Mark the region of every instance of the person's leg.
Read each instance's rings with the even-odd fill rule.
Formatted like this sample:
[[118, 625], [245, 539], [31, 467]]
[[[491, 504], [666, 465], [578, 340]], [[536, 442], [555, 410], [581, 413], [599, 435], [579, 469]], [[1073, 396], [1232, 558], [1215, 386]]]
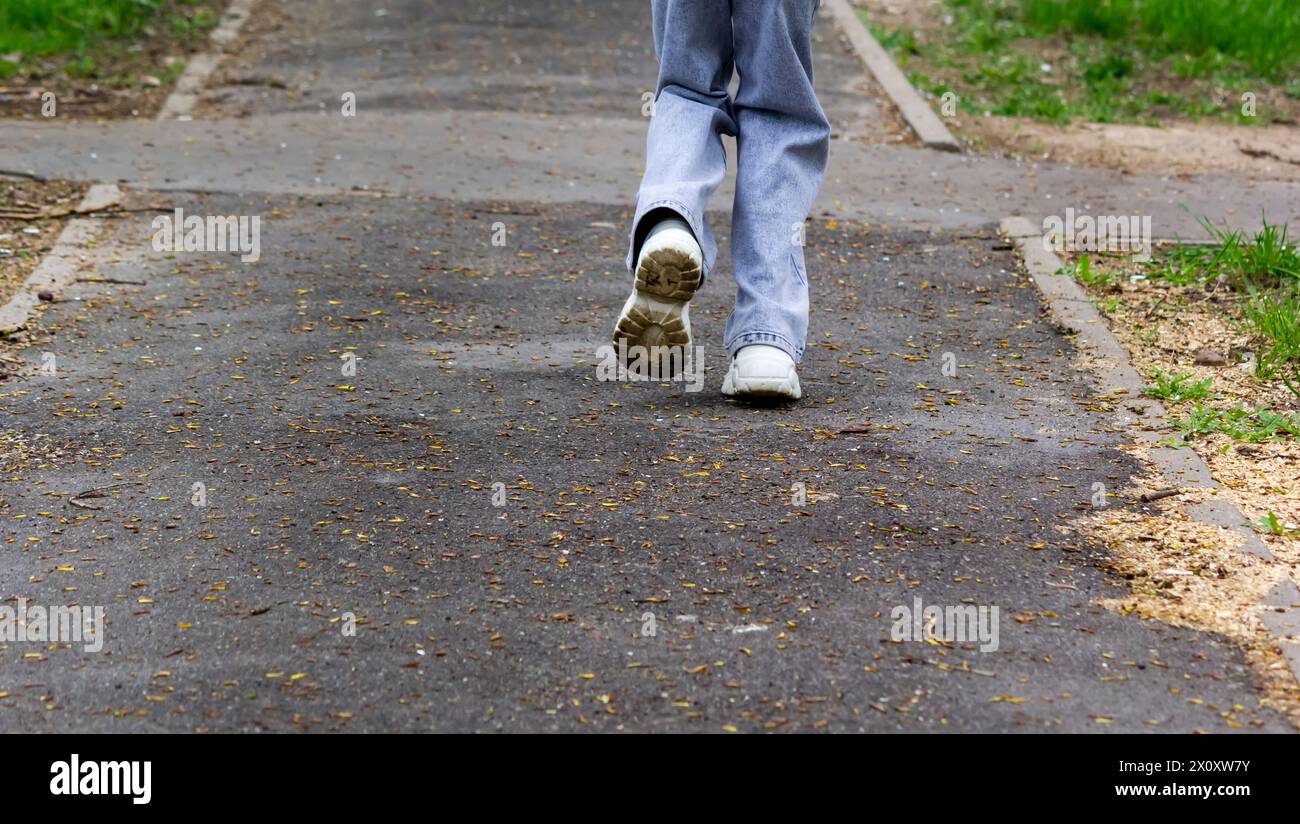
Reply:
[[627, 366], [642, 362], [660, 374], [665, 364], [672, 370], [694, 358], [687, 356], [692, 343], [688, 304], [716, 258], [716, 244], [704, 220], [708, 199], [726, 175], [726, 158], [720, 135], [736, 131], [727, 86], [733, 69], [730, 6], [727, 0], [653, 0], [653, 34], [660, 67], [654, 109], [647, 136], [646, 169], [638, 194], [627, 263], [636, 275], [633, 290], [619, 315], [612, 339]]
[[647, 135], [645, 173], [638, 192], [627, 263], [632, 270], [647, 234], [664, 214], [676, 213], [685, 221], [703, 249], [704, 274], [713, 266], [717, 246], [704, 220], [708, 199], [721, 183], [726, 173], [726, 156], [720, 135], [736, 133], [727, 87], [733, 70], [732, 29], [729, 0], [652, 0], [653, 38], [660, 66], [654, 108]]
[[731, 249], [737, 289], [736, 304], [726, 326], [724, 344], [733, 356], [745, 346], [761, 344], [779, 348], [797, 362], [804, 352], [808, 323], [808, 295], [803, 244], [803, 225], [822, 182], [828, 156], [829, 124], [814, 92], [811, 36], [818, 0], [733, 0], [734, 49], [740, 84], [734, 105], [738, 132], [738, 171], [733, 213]]

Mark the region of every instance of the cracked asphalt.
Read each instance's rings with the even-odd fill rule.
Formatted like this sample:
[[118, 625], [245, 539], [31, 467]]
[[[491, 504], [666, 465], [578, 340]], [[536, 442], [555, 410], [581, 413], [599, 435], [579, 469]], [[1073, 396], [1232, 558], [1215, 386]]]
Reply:
[[[0, 507], [0, 588], [6, 603], [105, 605], [104, 650], [0, 642], [0, 729], [7, 731], [1235, 731], [1289, 731], [1288, 723], [1262, 706], [1240, 651], [1224, 638], [1111, 612], [1097, 602], [1128, 593], [1103, 552], [1070, 528], [1100, 485], [1119, 491], [1139, 469], [1038, 295], [990, 220], [918, 228], [879, 224], [824, 198], [807, 232], [814, 309], [799, 406], [749, 408], [720, 397], [722, 325], [735, 287], [725, 252], [692, 312], [706, 364], [706, 387], [597, 381], [596, 359], [630, 283], [622, 264], [635, 177], [624, 175], [627, 203], [567, 191], [559, 197], [274, 188], [282, 169], [245, 168], [265, 186], [133, 192], [198, 215], [260, 215], [262, 257], [153, 251], [148, 213], [115, 222], [90, 257], [94, 275], [144, 284], [76, 284], [39, 316], [45, 338], [22, 352], [31, 368], [0, 384], [6, 439]], [[629, 122], [653, 73], [645, 3], [475, 3], [431, 11], [411, 0], [386, 6], [288, 1], [265, 6], [204, 100], [204, 117], [253, 119], [320, 105], [354, 80], [360, 105], [425, 108], [444, 116], [544, 111], [554, 120], [624, 108]], [[842, 142], [889, 140], [868, 85], [824, 18], [818, 65]], [[892, 611], [922, 604], [998, 607], [998, 644], [891, 640]], [[509, 193], [516, 168], [502, 164], [493, 189]], [[638, 145], [609, 141], [608, 156], [636, 156]], [[854, 176], [832, 148], [832, 175]], [[726, 212], [711, 215], [725, 251]]]

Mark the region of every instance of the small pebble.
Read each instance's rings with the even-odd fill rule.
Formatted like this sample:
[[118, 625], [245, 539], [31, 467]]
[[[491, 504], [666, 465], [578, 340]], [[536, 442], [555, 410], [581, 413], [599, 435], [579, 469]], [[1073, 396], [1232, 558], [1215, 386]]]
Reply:
[[1216, 350], [1208, 348], [1201, 348], [1195, 354], [1194, 362], [1198, 365], [1209, 366], [1224, 366], [1228, 363], [1226, 356], [1222, 353]]

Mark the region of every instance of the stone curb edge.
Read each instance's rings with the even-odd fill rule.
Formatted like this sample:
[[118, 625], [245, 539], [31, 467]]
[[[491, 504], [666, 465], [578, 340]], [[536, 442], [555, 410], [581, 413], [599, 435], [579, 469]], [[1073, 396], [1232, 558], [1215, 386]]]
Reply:
[[847, 0], [823, 0], [824, 6], [846, 35], [852, 47], [926, 148], [960, 153], [961, 146], [933, 110], [920, 95], [870, 32]]
[[257, 0], [232, 0], [221, 17], [217, 26], [210, 35], [211, 49], [191, 57], [184, 71], [160, 109], [156, 119], [160, 121], [171, 120], [188, 120], [202, 90], [223, 56], [224, 48], [234, 42], [243, 26], [250, 16]]
[[[1138, 399], [1144, 382], [1131, 364], [1128, 354], [1077, 282], [1071, 277], [1056, 274], [1062, 265], [1040, 228], [1022, 216], [1002, 219], [999, 230], [1015, 244], [1029, 273], [1057, 321], [1077, 334], [1075, 345], [1092, 360], [1092, 370], [1104, 387], [1125, 390], [1130, 398]], [[1114, 424], [1137, 431], [1136, 441], [1147, 447], [1152, 462], [1171, 487], [1218, 490], [1222, 487], [1194, 449], [1168, 446], [1162, 433], [1167, 412], [1162, 403], [1145, 398], [1143, 412], [1121, 411]], [[1260, 621], [1279, 644], [1293, 676], [1300, 682], [1300, 589], [1288, 578], [1275, 586], [1261, 606]], [[1219, 498], [1183, 505], [1189, 517], [1204, 524], [1226, 528], [1241, 538], [1243, 550], [1268, 561], [1275, 557], [1248, 524], [1246, 518], [1232, 502]]]
[[[0, 336], [12, 334], [26, 327], [39, 300], [40, 291], [58, 292], [75, 281], [78, 264], [84, 262], [88, 252], [100, 235], [103, 223], [90, 218], [72, 218], [66, 225], [54, 245], [7, 303], [0, 308]], [[188, 120], [200, 92], [222, 57], [224, 47], [234, 42], [258, 0], [232, 0], [210, 35], [211, 50], [193, 56], [157, 115], [156, 120]], [[92, 185], [76, 210], [80, 212], [96, 211], [121, 203], [124, 194], [116, 184], [100, 183]]]
[[[69, 219], [52, 248], [44, 255], [36, 268], [30, 273], [16, 292], [0, 310], [0, 336], [10, 335], [26, 327], [35, 309], [41, 302], [38, 296], [41, 291], [48, 291], [56, 294], [75, 281], [78, 274], [103, 230], [104, 222], [87, 216]], [[77, 207], [78, 212], [99, 211], [121, 203], [122, 193], [116, 184], [96, 184], [91, 186]]]

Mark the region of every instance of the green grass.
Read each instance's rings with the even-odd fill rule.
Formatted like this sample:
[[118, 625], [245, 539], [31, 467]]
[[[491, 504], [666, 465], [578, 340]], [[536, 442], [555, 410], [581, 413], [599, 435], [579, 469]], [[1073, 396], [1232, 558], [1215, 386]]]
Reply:
[[962, 110], [1055, 122], [1083, 119], [1097, 122], [1150, 121], [1167, 112], [1194, 118], [1211, 117], [1247, 123], [1272, 121], [1273, 107], [1263, 107], [1260, 117], [1244, 117], [1241, 111], [1241, 94], [1276, 86], [1279, 97], [1295, 97], [1300, 81], [1300, 5], [1293, 0], [946, 0], [944, 10], [953, 21], [918, 38], [914, 32], [874, 30], [918, 85], [939, 96], [950, 91], [958, 95]]
[[1255, 376], [1264, 381], [1280, 380], [1291, 392], [1300, 397], [1300, 296], [1300, 291], [1279, 291], [1267, 294], [1255, 294], [1245, 308], [1245, 319], [1263, 342], [1256, 361]]
[[1174, 418], [1171, 422], [1185, 440], [1212, 434], [1224, 434], [1238, 441], [1257, 443], [1285, 437], [1300, 437], [1300, 415], [1276, 413], [1264, 407], [1249, 411], [1240, 404], [1231, 409], [1223, 410], [1198, 403], [1184, 418]]
[[1063, 266], [1055, 273], [1059, 275], [1069, 275], [1087, 287], [1100, 290], [1110, 289], [1116, 286], [1121, 275], [1108, 267], [1103, 266], [1093, 267], [1091, 257], [1086, 254], [1080, 254], [1074, 263]]
[[1148, 277], [1178, 285], [1202, 285], [1222, 281], [1243, 297], [1242, 314], [1246, 327], [1260, 344], [1254, 374], [1262, 381], [1281, 381], [1288, 390], [1300, 398], [1300, 253], [1290, 239], [1288, 225], [1271, 225], [1264, 219], [1262, 229], [1252, 235], [1202, 222], [1215, 242], [1207, 246], [1180, 246], [1148, 266]]
[[[1069, 32], [1075, 35], [1095, 36], [1110, 41], [1131, 41], [1137, 47], [1159, 57], [1175, 56], [1182, 59], [1181, 70], [1192, 76], [1212, 70], [1219, 61], [1236, 60], [1263, 77], [1276, 81], [1290, 79], [1286, 73], [1300, 64], [1300, 11], [1293, 0], [1021, 0], [1022, 18], [1031, 31], [1039, 33]], [[966, 0], [972, 5], [1001, 5], [979, 0]]]
[[1145, 265], [1144, 273], [1148, 279], [1174, 286], [1192, 286], [1207, 287], [1222, 284], [1239, 296], [1242, 322], [1257, 343], [1258, 351], [1255, 363], [1255, 376], [1262, 381], [1280, 381], [1291, 392], [1300, 398], [1300, 253], [1290, 238], [1288, 225], [1269, 224], [1265, 218], [1261, 231], [1250, 234], [1201, 222], [1214, 241], [1207, 245], [1177, 245]]
[[1270, 511], [1253, 525], [1257, 531], [1276, 536], [1285, 537], [1300, 537], [1300, 529], [1295, 528], [1283, 522], [1275, 513]]
[[[1279, 382], [1300, 400], [1300, 255], [1292, 242], [1287, 224], [1271, 224], [1264, 218], [1261, 229], [1253, 234], [1201, 222], [1213, 241], [1199, 245], [1179, 244], [1159, 252], [1158, 258], [1141, 264], [1141, 277], [1158, 286], [1175, 287], [1159, 297], [1156, 307], [1166, 304], [1175, 311], [1185, 299], [1204, 301], [1206, 293], [1215, 293], [1215, 300], [1227, 302], [1230, 320], [1250, 336], [1255, 355], [1254, 377], [1265, 383]], [[1167, 373], [1157, 368], [1151, 374], [1152, 383], [1142, 389], [1142, 395], [1175, 403], [1197, 401], [1194, 409], [1170, 421], [1186, 440], [1211, 434], [1224, 434], [1236, 440], [1251, 442], [1300, 437], [1300, 414], [1260, 407], [1250, 411], [1240, 404], [1227, 410], [1201, 403], [1214, 397], [1211, 379], [1194, 381], [1190, 372]], [[1113, 289], [1127, 270], [1105, 265], [1094, 266], [1088, 256], [1082, 255], [1057, 273], [1071, 275], [1095, 292]], [[1159, 335], [1155, 325], [1142, 336], [1150, 342]]]
[[1202, 286], [1216, 279], [1222, 268], [1218, 265], [1219, 251], [1218, 247], [1212, 246], [1184, 244], [1180, 243], [1166, 250], [1162, 250], [1159, 256], [1146, 264], [1144, 274], [1147, 279], [1171, 286]]
[[1288, 287], [1300, 286], [1300, 254], [1289, 241], [1289, 230], [1287, 226], [1269, 225], [1265, 219], [1262, 230], [1249, 237], [1239, 230], [1231, 230], [1214, 227], [1207, 222], [1204, 224], [1214, 239], [1218, 249], [1216, 262], [1236, 289]]
[[[100, 77], [106, 47], [137, 42], [145, 36], [150, 24], [169, 26], [175, 36], [183, 37], [212, 26], [217, 20], [207, 8], [181, 9], [194, 6], [201, 0], [179, 0], [169, 3], [164, 0], [0, 0], [0, 57], [0, 80], [20, 72], [43, 74], [42, 62], [51, 61], [70, 78]], [[158, 21], [160, 9], [168, 8], [167, 20]]]
[[129, 38], [140, 31], [157, 10], [161, 0], [0, 0], [0, 53], [20, 52], [27, 56], [49, 56], [80, 52], [101, 40]]
[[1300, 286], [1300, 252], [1290, 240], [1288, 225], [1269, 224], [1265, 217], [1261, 231], [1249, 235], [1242, 231], [1216, 226], [1205, 220], [1200, 221], [1213, 242], [1206, 245], [1179, 244], [1147, 264], [1145, 275], [1152, 279], [1165, 281], [1172, 285], [1203, 285], [1223, 278], [1232, 288], [1244, 293], [1251, 290], [1292, 289]]
[[1188, 383], [1192, 373], [1168, 374], [1157, 368], [1153, 370], [1152, 378], [1155, 383], [1142, 389], [1142, 394], [1146, 396], [1174, 402], [1205, 399], [1213, 396], [1212, 379], [1208, 378], [1201, 381]]

